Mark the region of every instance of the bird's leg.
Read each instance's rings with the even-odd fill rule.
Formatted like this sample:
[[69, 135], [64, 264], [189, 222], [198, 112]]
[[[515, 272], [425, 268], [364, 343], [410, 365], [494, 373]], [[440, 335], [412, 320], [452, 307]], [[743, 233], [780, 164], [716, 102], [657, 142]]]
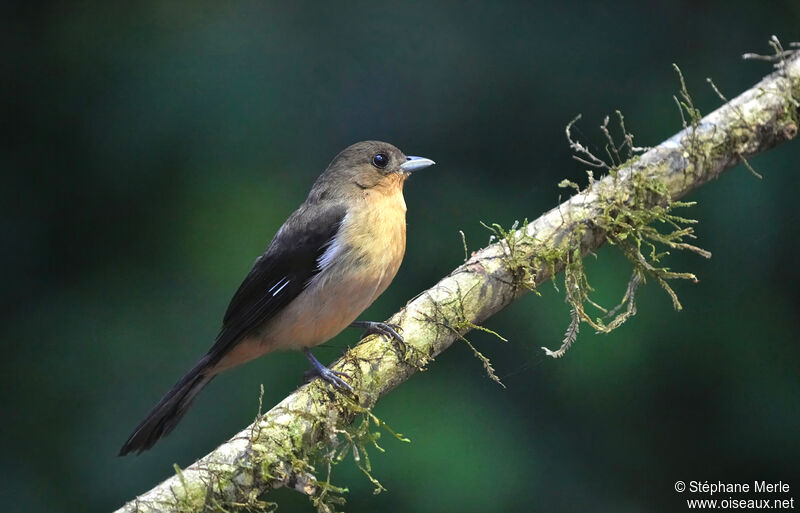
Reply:
[[352, 379], [348, 374], [330, 369], [317, 360], [307, 347], [302, 350], [313, 368], [306, 372], [306, 377], [313, 376], [317, 376], [324, 380], [335, 388], [348, 391], [353, 392], [352, 387], [342, 379], [342, 377]]
[[348, 327], [364, 329], [365, 330], [362, 338], [374, 334], [385, 336], [391, 340], [389, 341], [397, 342], [399, 347], [405, 352], [406, 344], [403, 338], [397, 331], [400, 325], [381, 322], [363, 321], [355, 321]]

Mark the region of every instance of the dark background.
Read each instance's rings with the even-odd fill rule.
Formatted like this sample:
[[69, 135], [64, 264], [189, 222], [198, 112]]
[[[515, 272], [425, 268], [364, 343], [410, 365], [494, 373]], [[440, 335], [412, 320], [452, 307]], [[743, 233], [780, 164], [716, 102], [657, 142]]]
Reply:
[[[577, 113], [585, 115], [578, 136], [602, 149], [599, 126], [605, 114], [621, 108], [638, 144], [655, 145], [681, 127], [672, 97], [679, 85], [670, 63], [679, 63], [704, 114], [720, 104], [704, 80], [708, 75], [731, 98], [771, 71], [768, 64], [739, 60], [744, 51], [768, 52], [769, 35], [798, 41], [800, 2], [767, 2], [658, 1], [654, 2], [402, 3], [137, 2], [19, 3], [1, 6], [3, 129], [1, 158], [0, 275], [2, 415], [0, 502], [5, 512], [110, 511], [203, 455], [251, 421], [256, 412], [259, 384], [265, 384], [265, 406], [274, 404], [298, 386], [307, 363], [299, 353], [273, 354], [219, 378], [204, 392], [174, 434], [140, 457], [116, 458], [121, 443], [150, 407], [211, 344], [228, 300], [258, 254], [333, 156], [352, 141], [377, 138], [439, 162], [407, 183], [408, 249], [399, 277], [365, 317], [381, 320], [463, 261], [460, 229], [472, 250], [485, 245], [489, 235], [478, 221], [511, 224], [515, 219], [534, 218], [568, 193], [555, 185], [565, 177], [585, 183], [584, 167], [570, 159], [563, 126]], [[611, 335], [593, 335], [587, 327], [563, 360], [545, 359], [539, 346], [558, 347], [569, 318], [563, 295], [547, 285], [486, 323], [511, 341], [505, 344], [478, 332], [471, 339], [493, 362], [507, 389], [492, 383], [464, 344], [459, 343], [378, 405], [376, 413], [413, 441], [410, 445], [383, 438], [387, 454], [372, 453], [375, 474], [390, 491], [379, 496], [350, 461], [336, 467], [333, 483], [349, 487], [347, 511], [684, 511], [675, 480], [784, 480], [799, 497], [800, 419], [797, 202], [799, 145], [796, 141], [752, 160], [763, 181], [740, 166], [691, 195], [700, 245], [715, 254], [711, 261], [680, 253], [668, 259], [673, 268], [697, 273], [700, 284], [675, 284], [686, 310], [677, 313], [654, 283], [642, 290], [637, 317]], [[608, 246], [587, 263], [598, 301], [611, 305], [623, 294], [630, 266]], [[286, 511], [311, 511], [307, 499], [285, 489], [271, 496]], [[330, 362], [358, 337], [350, 330], [316, 352]]]

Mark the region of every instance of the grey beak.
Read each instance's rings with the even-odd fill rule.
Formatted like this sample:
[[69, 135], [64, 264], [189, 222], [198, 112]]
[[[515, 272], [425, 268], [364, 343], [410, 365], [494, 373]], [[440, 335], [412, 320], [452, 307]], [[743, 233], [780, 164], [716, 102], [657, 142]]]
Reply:
[[433, 160], [421, 157], [411, 156], [407, 156], [407, 161], [400, 165], [400, 170], [405, 173], [410, 173], [430, 166], [436, 164]]

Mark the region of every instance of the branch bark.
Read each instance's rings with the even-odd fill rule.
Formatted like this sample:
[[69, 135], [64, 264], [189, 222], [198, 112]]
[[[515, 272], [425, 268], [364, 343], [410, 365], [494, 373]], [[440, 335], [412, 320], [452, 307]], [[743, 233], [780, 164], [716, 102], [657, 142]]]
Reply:
[[[286, 485], [313, 496], [326, 486], [316, 478], [309, 461], [328, 450], [342, 430], [380, 398], [405, 381], [465, 333], [528, 292], [531, 285], [543, 283], [565, 268], [570, 259], [588, 254], [615, 235], [598, 218], [606, 215], [609, 196], [623, 203], [633, 201], [637, 183], [658, 182], [675, 201], [745, 159], [795, 137], [798, 128], [800, 93], [800, 53], [786, 56], [780, 68], [747, 91], [619, 169], [512, 234], [514, 261], [527, 263], [524, 280], [509, 262], [509, 241], [502, 240], [483, 248], [434, 286], [412, 300], [388, 321], [399, 325], [410, 349], [403, 354], [384, 338], [372, 336], [347, 352], [333, 367], [350, 375], [357, 397], [348, 400], [317, 381], [299, 388], [251, 425], [203, 458], [122, 507], [118, 512], [146, 512], [229, 511], [243, 506], [254, 507], [265, 492]], [[643, 207], [655, 207], [659, 197], [645, 198]], [[555, 258], [542, 258], [546, 254], [559, 256]]]

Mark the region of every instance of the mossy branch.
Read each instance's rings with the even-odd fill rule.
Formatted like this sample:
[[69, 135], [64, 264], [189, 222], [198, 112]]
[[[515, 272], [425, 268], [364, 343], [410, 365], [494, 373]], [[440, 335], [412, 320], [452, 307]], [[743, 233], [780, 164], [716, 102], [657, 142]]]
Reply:
[[[350, 375], [356, 395], [348, 399], [316, 381], [301, 387], [218, 449], [122, 507], [119, 512], [177, 512], [267, 510], [275, 506], [262, 500], [266, 492], [285, 485], [311, 496], [319, 511], [333, 511], [341, 491], [321, 475], [346, 454], [352, 454], [379, 491], [383, 488], [371, 475], [366, 448], [379, 449], [376, 430], [386, 428], [369, 410], [377, 400], [405, 381], [472, 328], [561, 271], [578, 265], [584, 256], [607, 242], [619, 245], [635, 266], [623, 303], [608, 313], [626, 318], [635, 313], [632, 297], [645, 276], [654, 276], [664, 286], [671, 271], [653, 266], [658, 256], [653, 248], [652, 258], [642, 261], [640, 247], [654, 239], [659, 243], [692, 250], [676, 233], [664, 235], [638, 227], [637, 237], [631, 238], [632, 223], [640, 223], [646, 214], [662, 210], [663, 215], [650, 215], [652, 220], [669, 221], [671, 214], [666, 206], [748, 158], [793, 138], [797, 134], [800, 93], [800, 58], [797, 53], [776, 50], [777, 71], [703, 119], [681, 91], [680, 106], [691, 118], [682, 131], [639, 156], [621, 163], [620, 150], [633, 149], [632, 138], [606, 148], [613, 165], [606, 167], [610, 174], [598, 181], [590, 177], [590, 186], [532, 222], [505, 234], [502, 238], [479, 251], [433, 287], [421, 293], [389, 320], [400, 327], [410, 349], [402, 353], [384, 338], [372, 336], [347, 352], [333, 367]], [[579, 293], [572, 301], [572, 322], [564, 340], [566, 346], [575, 340], [580, 322], [588, 319], [577, 306], [582, 305], [584, 285], [566, 280], [567, 295]], [[582, 161], [599, 169], [605, 166], [578, 147]], [[595, 329], [609, 329], [609, 325], [592, 320]], [[676, 227], [688, 220], [674, 219]]]

